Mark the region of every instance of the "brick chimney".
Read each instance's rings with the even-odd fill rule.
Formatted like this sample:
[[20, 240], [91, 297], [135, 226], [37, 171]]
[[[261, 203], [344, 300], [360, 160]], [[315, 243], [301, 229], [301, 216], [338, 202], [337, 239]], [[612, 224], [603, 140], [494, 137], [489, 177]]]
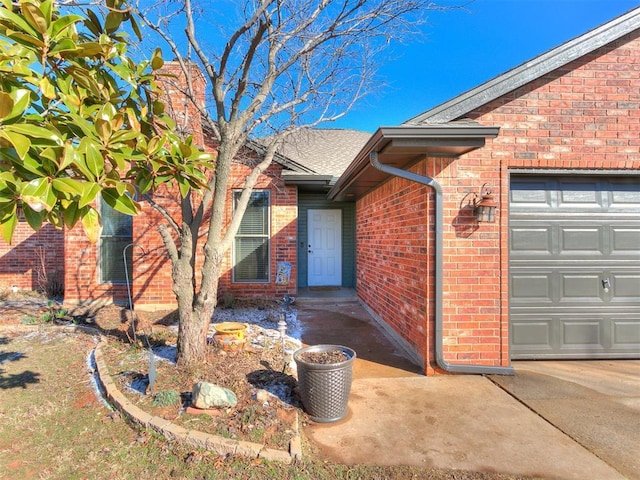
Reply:
[[[168, 113], [176, 123], [176, 130], [185, 136], [193, 134], [196, 145], [204, 146], [203, 127], [201, 117], [195, 105], [188, 99], [184, 93], [187, 89], [187, 78], [178, 61], [167, 61], [160, 70], [161, 73], [171, 75], [158, 77], [158, 81], [166, 94], [165, 101]], [[196, 104], [202, 109], [205, 105], [205, 97], [206, 81], [201, 69], [194, 62], [185, 62], [193, 91]]]

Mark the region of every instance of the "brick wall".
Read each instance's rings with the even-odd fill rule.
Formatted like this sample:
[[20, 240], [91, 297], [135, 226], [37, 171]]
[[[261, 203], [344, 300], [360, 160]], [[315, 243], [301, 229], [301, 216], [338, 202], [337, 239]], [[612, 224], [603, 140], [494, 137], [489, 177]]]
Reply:
[[[636, 32], [483, 106], [468, 116], [482, 124], [501, 127], [500, 134], [483, 148], [455, 160], [426, 159], [414, 168], [419, 173], [434, 176], [444, 189], [444, 254], [443, 303], [445, 358], [448, 362], [494, 365], [508, 365], [508, 207], [509, 171], [514, 168], [566, 170], [609, 170], [640, 169], [640, 41]], [[432, 302], [424, 300], [433, 298], [432, 259], [416, 257], [408, 263], [406, 255], [428, 247], [433, 243], [431, 192], [424, 193], [424, 187], [393, 179], [361, 199], [358, 204], [358, 292], [366, 302], [425, 358], [426, 374], [435, 372]], [[472, 217], [471, 196], [486, 182], [492, 183], [498, 204], [495, 224], [477, 223]], [[417, 237], [404, 240], [400, 234], [413, 228]], [[420, 210], [404, 216], [404, 212], [418, 203]], [[429, 230], [421, 225], [429, 215]]]
[[[429, 254], [428, 227], [434, 220], [428, 213], [429, 188], [396, 177], [360, 200], [356, 209], [356, 232], [357, 292], [360, 298], [406, 340], [424, 357], [427, 338], [427, 325], [425, 321], [428, 308], [426, 290], [430, 276], [428, 262]], [[424, 175], [424, 165], [416, 172]]]
[[38, 232], [34, 232], [25, 220], [20, 220], [16, 227], [11, 245], [7, 244], [4, 240], [0, 240], [0, 289], [10, 288], [14, 286], [20, 289], [35, 290], [45, 290], [48, 282], [64, 282], [65, 267], [64, 262], [65, 255], [63, 230], [59, 230], [50, 225], [44, 225]]
[[[229, 292], [238, 297], [250, 297], [273, 298], [296, 293], [296, 275], [295, 264], [296, 252], [297, 188], [285, 186], [280, 176], [282, 167], [274, 163], [259, 179], [255, 189], [268, 189], [271, 193], [271, 230], [272, 240], [270, 245], [271, 263], [270, 281], [266, 283], [232, 283], [232, 250], [228, 251], [224, 259], [222, 276], [220, 280], [219, 293]], [[172, 290], [171, 268], [165, 248], [157, 229], [159, 223], [166, 223], [155, 210], [145, 207], [143, 212], [134, 219], [134, 241], [143, 248], [136, 249], [133, 270], [135, 304], [139, 306], [175, 306], [175, 297]], [[249, 171], [247, 166], [237, 163], [233, 167], [227, 202], [227, 224], [232, 212], [232, 189], [241, 187]], [[291, 262], [294, 266], [289, 285], [275, 285], [277, 261]], [[170, 208], [174, 213], [179, 215], [177, 198], [169, 192], [165, 190], [154, 197], [156, 201]], [[204, 244], [207, 224], [201, 230], [200, 248], [198, 250], [197, 270], [202, 268], [202, 248]]]
[[[296, 294], [296, 280], [297, 188], [285, 187], [280, 175], [282, 167], [274, 163], [259, 179], [256, 188], [271, 190], [271, 252], [270, 281], [266, 283], [232, 283], [232, 251], [228, 251], [224, 258], [223, 274], [220, 280], [219, 293], [229, 292], [238, 297], [278, 298], [287, 293]], [[143, 210], [133, 219], [133, 240], [136, 245], [133, 249], [132, 294], [135, 305], [141, 308], [167, 308], [177, 305], [173, 291], [170, 262], [158, 230], [158, 225], [166, 222], [158, 212], [143, 201]], [[81, 227], [76, 227], [66, 234], [67, 262], [65, 300], [71, 302], [85, 302], [98, 300], [122, 303], [128, 300], [126, 286], [122, 285], [100, 284], [98, 266], [98, 246], [88, 242]], [[154, 201], [164, 206], [179, 220], [178, 196], [164, 187], [154, 194]], [[276, 269], [279, 261], [291, 262], [293, 266], [290, 285], [275, 285]], [[239, 188], [249, 172], [248, 167], [238, 163], [233, 166], [231, 188]], [[202, 249], [204, 242], [203, 236], [198, 247], [197, 272], [202, 266]], [[228, 223], [232, 210], [231, 189], [227, 205]], [[201, 236], [206, 233], [206, 224], [201, 231]]]

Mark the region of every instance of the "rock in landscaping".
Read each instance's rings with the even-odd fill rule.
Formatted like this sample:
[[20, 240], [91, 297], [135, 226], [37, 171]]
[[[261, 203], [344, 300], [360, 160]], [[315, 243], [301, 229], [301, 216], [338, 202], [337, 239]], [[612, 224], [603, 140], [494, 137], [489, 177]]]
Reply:
[[208, 382], [199, 382], [194, 385], [192, 393], [192, 403], [196, 408], [205, 409], [213, 407], [235, 407], [237, 403], [237, 398], [234, 392], [230, 390]]

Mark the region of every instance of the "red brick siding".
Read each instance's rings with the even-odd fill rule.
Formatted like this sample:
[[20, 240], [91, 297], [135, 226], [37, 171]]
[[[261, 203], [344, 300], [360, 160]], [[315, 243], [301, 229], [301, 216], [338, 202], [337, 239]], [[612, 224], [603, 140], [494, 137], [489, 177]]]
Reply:
[[[270, 277], [269, 283], [233, 283], [232, 278], [232, 254], [230, 250], [225, 258], [224, 268], [219, 287], [220, 292], [230, 292], [237, 296], [252, 297], [281, 297], [286, 294], [295, 294], [297, 290], [297, 269], [296, 265], [297, 245], [297, 187], [286, 187], [281, 177], [282, 167], [277, 164], [272, 164], [266, 172], [260, 177], [255, 189], [269, 189], [271, 206], [270, 225], [271, 240], [270, 249], [271, 254]], [[232, 212], [233, 205], [232, 198], [232, 190], [241, 188], [249, 171], [248, 167], [236, 163], [233, 169], [229, 192], [227, 216], [229, 222]], [[291, 262], [292, 268], [289, 285], [275, 285], [277, 262]]]
[[87, 303], [97, 301], [107, 303], [115, 302], [122, 303], [126, 301], [127, 297], [126, 286], [99, 282], [98, 244], [93, 244], [89, 242], [81, 225], [79, 224], [72, 229], [65, 232], [65, 290], [64, 301], [70, 303]]
[[44, 225], [38, 232], [34, 232], [25, 221], [19, 221], [16, 227], [11, 245], [7, 244], [4, 240], [0, 240], [0, 288], [10, 288], [14, 286], [20, 289], [35, 290], [41, 290], [45, 288], [47, 279], [64, 283], [64, 251], [64, 235], [63, 230], [59, 230], [50, 225]]
[[[232, 283], [232, 251], [226, 253], [218, 292], [231, 292], [238, 297], [279, 297], [287, 293], [296, 294], [296, 279], [297, 191], [295, 187], [286, 187], [280, 176], [282, 168], [274, 163], [259, 180], [255, 188], [271, 190], [271, 274], [269, 283]], [[133, 238], [136, 245], [133, 250], [132, 295], [136, 306], [172, 306], [176, 304], [172, 286], [171, 267], [167, 253], [157, 228], [160, 223], [167, 223], [158, 212], [143, 202], [144, 208], [133, 220]], [[87, 241], [81, 228], [75, 228], [67, 236], [67, 246], [74, 254], [68, 257], [67, 293], [64, 298], [74, 302], [104, 299], [122, 302], [127, 300], [126, 286], [99, 285], [98, 280], [98, 248]], [[155, 201], [171, 211], [179, 219], [179, 207], [176, 195], [166, 189], [162, 189], [153, 196]], [[290, 285], [275, 285], [277, 261], [290, 261], [293, 265]], [[231, 188], [240, 188], [249, 171], [248, 167], [236, 163], [232, 170]], [[196, 268], [198, 272], [202, 267], [202, 248], [205, 237], [201, 237]], [[231, 189], [228, 198], [228, 222], [232, 211]], [[201, 231], [202, 236], [206, 231], [206, 225]]]
[[[166, 75], [158, 78], [166, 96], [162, 98], [166, 105], [167, 112], [176, 123], [176, 130], [181, 133], [193, 135], [195, 145], [204, 145], [201, 116], [197, 108], [185, 96], [182, 92], [187, 90], [187, 81], [178, 62], [165, 62], [162, 71]], [[206, 83], [201, 70], [194, 64], [186, 64], [190, 66], [191, 86], [195, 96], [195, 102], [201, 107], [205, 106]]]
[[[360, 200], [356, 208], [357, 280], [357, 292], [364, 302], [386, 321], [423, 356], [426, 345], [427, 333], [427, 282], [430, 277], [427, 261], [429, 257], [428, 225], [434, 220], [427, 213], [429, 188], [395, 178]], [[421, 167], [417, 173], [425, 173]]]
[[[640, 169], [640, 42], [637, 34], [633, 34], [595, 52], [483, 106], [468, 116], [482, 124], [502, 127], [499, 136], [487, 142], [485, 147], [453, 161], [427, 159], [417, 166], [417, 171], [433, 176], [444, 188], [444, 253], [443, 304], [445, 359], [450, 362], [495, 365], [508, 365], [508, 207], [509, 173], [512, 168], [545, 169], [625, 170]], [[359, 225], [369, 214], [375, 219], [358, 227], [358, 292], [369, 305], [425, 358], [426, 374], [435, 372], [433, 325], [433, 311], [423, 296], [433, 299], [432, 276], [425, 258], [418, 258], [411, 264], [404, 264], [394, 257], [394, 251], [403, 245], [397, 238], [399, 226], [408, 229], [429, 215], [429, 233], [421, 231], [412, 244], [415, 249], [432, 239], [432, 211], [425, 209], [415, 213], [415, 218], [399, 218], [403, 208], [392, 201], [400, 191], [408, 191], [406, 206], [413, 205], [423, 188], [394, 179], [361, 199], [358, 204]], [[492, 183], [498, 204], [495, 224], [479, 224], [474, 221], [469, 201], [485, 182]], [[407, 295], [379, 294], [403, 281], [413, 290]], [[406, 280], [408, 276], [425, 285], [421, 292]], [[375, 262], [366, 256], [375, 256]], [[405, 312], [411, 312], [411, 321]]]

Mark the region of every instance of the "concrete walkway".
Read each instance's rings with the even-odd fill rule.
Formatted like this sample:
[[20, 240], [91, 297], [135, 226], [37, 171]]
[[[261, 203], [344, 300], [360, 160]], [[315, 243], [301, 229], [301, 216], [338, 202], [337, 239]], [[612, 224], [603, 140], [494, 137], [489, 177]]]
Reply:
[[[346, 464], [408, 465], [524, 475], [548, 479], [640, 479], [635, 464], [603, 455], [584, 440], [578, 442], [514, 397], [522, 387], [509, 393], [486, 377], [465, 375], [422, 376], [418, 367], [402, 354], [402, 349], [387, 337], [353, 297], [340, 292], [342, 297], [311, 298], [297, 298], [298, 317], [304, 325], [303, 342], [307, 344], [333, 343], [349, 346], [357, 352], [348, 416], [344, 421], [328, 424], [312, 423], [304, 428], [304, 433], [316, 449], [318, 457]], [[626, 437], [616, 437], [615, 444], [619, 449], [626, 441], [628, 450], [637, 451], [639, 430], [630, 428]], [[558, 416], [572, 416], [570, 406]], [[639, 399], [629, 397], [629, 402], [635, 404]], [[577, 422], [587, 421], [577, 416]], [[598, 437], [606, 436], [599, 430]]]

